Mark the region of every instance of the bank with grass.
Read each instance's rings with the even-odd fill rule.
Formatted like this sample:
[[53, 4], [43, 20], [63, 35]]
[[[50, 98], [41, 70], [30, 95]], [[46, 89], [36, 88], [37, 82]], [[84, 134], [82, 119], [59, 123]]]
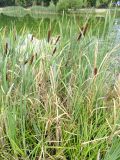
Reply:
[[102, 9], [91, 8], [77, 9], [69, 9], [65, 11], [58, 11], [56, 6], [55, 8], [55, 6], [51, 7], [34, 6], [28, 8], [24, 8], [20, 6], [12, 6], [8, 7], [0, 8], [0, 13], [5, 15], [12, 16], [24, 17], [26, 15], [31, 15], [32, 17], [36, 17], [36, 18], [41, 16], [44, 15], [63, 15], [63, 13], [68, 14], [74, 14], [72, 15], [76, 14], [81, 15], [90, 14], [92, 15], [104, 17], [107, 13], [115, 14], [116, 12], [119, 13], [120, 11], [120, 9], [118, 8]]

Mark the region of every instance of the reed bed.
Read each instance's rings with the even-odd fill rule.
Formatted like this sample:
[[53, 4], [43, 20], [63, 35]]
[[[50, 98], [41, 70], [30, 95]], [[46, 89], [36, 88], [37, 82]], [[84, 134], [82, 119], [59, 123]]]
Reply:
[[[119, 70], [112, 72], [111, 67], [111, 63], [117, 54], [120, 48], [119, 44], [115, 45], [112, 38], [108, 37], [112, 26], [112, 19], [109, 15], [106, 18], [101, 36], [99, 34], [99, 27], [98, 30], [98, 35], [93, 36], [93, 32], [94, 28], [91, 25], [89, 20], [85, 20], [82, 26], [78, 26], [76, 20], [72, 26], [71, 21], [67, 21], [66, 27], [64, 27], [64, 16], [59, 23], [59, 35], [55, 35], [55, 41], [53, 44], [52, 37], [53, 37], [52, 28], [48, 28], [48, 32], [45, 31], [46, 38], [46, 42], [42, 49], [36, 53], [30, 49], [33, 38], [33, 36], [26, 49], [23, 53], [16, 49], [18, 45], [16, 38], [18, 34], [14, 27], [9, 33], [3, 28], [0, 32], [0, 115], [0, 159], [11, 160], [79, 160], [103, 160], [118, 160], [120, 157], [120, 147], [119, 149], [120, 142], [119, 137], [120, 131], [119, 116], [120, 106], [119, 83]], [[24, 40], [28, 30], [24, 28], [21, 31], [21, 38]], [[9, 38], [10, 44], [7, 43], [6, 38]]]

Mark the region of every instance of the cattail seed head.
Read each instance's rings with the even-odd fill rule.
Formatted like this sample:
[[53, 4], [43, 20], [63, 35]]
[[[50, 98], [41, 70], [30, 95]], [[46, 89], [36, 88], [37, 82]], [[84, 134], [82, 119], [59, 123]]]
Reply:
[[31, 41], [32, 43], [34, 36], [32, 34]]
[[89, 23], [85, 24], [86, 25], [82, 27], [80, 31], [80, 33], [77, 39], [78, 42], [81, 38], [83, 34], [83, 36], [85, 36], [88, 28], [88, 24]]
[[8, 52], [8, 43], [6, 42], [4, 50], [5, 54], [6, 56]]
[[30, 59], [30, 63], [28, 64], [32, 65], [34, 59], [34, 55], [32, 55], [32, 57]]
[[60, 35], [59, 35], [56, 40], [55, 45], [57, 44], [60, 39]]
[[48, 33], [48, 44], [50, 42], [51, 36], [51, 30], [49, 30]]
[[56, 46], [53, 51], [52, 55], [54, 55], [57, 49]]
[[94, 69], [94, 76], [96, 76], [98, 72], [98, 70], [96, 66]]

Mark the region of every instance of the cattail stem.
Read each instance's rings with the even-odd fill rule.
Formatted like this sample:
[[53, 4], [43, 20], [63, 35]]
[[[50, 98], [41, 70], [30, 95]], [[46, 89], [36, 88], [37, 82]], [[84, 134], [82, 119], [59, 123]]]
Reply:
[[15, 26], [13, 32], [14, 38], [15, 42], [17, 39], [16, 34], [16, 30]]

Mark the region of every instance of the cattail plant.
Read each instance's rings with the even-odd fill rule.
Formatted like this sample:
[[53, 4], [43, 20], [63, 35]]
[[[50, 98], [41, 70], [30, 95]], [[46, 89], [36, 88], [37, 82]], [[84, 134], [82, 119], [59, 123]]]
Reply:
[[56, 40], [55, 42], [55, 46], [59, 41], [60, 39], [60, 35], [59, 35]]
[[78, 37], [77, 40], [78, 42], [80, 40], [82, 36], [85, 36], [88, 28], [88, 23], [86, 23], [83, 27], [82, 26]]
[[55, 47], [52, 54], [53, 56], [56, 52], [57, 48]]
[[28, 63], [29, 61], [29, 59], [27, 59], [26, 61], [25, 59], [24, 65]]
[[98, 72], [97, 64], [97, 60], [98, 48], [98, 42], [97, 42], [95, 47], [94, 58], [94, 76], [95, 78]]
[[8, 73], [6, 73], [6, 81], [10, 80], [9, 79]]
[[51, 37], [51, 30], [48, 30], [48, 37], [47, 40], [49, 44]]
[[94, 67], [94, 76], [96, 76], [98, 72], [98, 71], [97, 67]]
[[6, 41], [4, 48], [4, 52], [6, 56], [8, 53], [8, 43]]
[[34, 54], [33, 54], [30, 59], [29, 65], [30, 64], [31, 66], [34, 60], [35, 56]]
[[37, 58], [37, 54], [38, 53], [34, 54], [24, 62], [24, 65], [28, 63], [28, 61], [31, 66], [35, 58]]

